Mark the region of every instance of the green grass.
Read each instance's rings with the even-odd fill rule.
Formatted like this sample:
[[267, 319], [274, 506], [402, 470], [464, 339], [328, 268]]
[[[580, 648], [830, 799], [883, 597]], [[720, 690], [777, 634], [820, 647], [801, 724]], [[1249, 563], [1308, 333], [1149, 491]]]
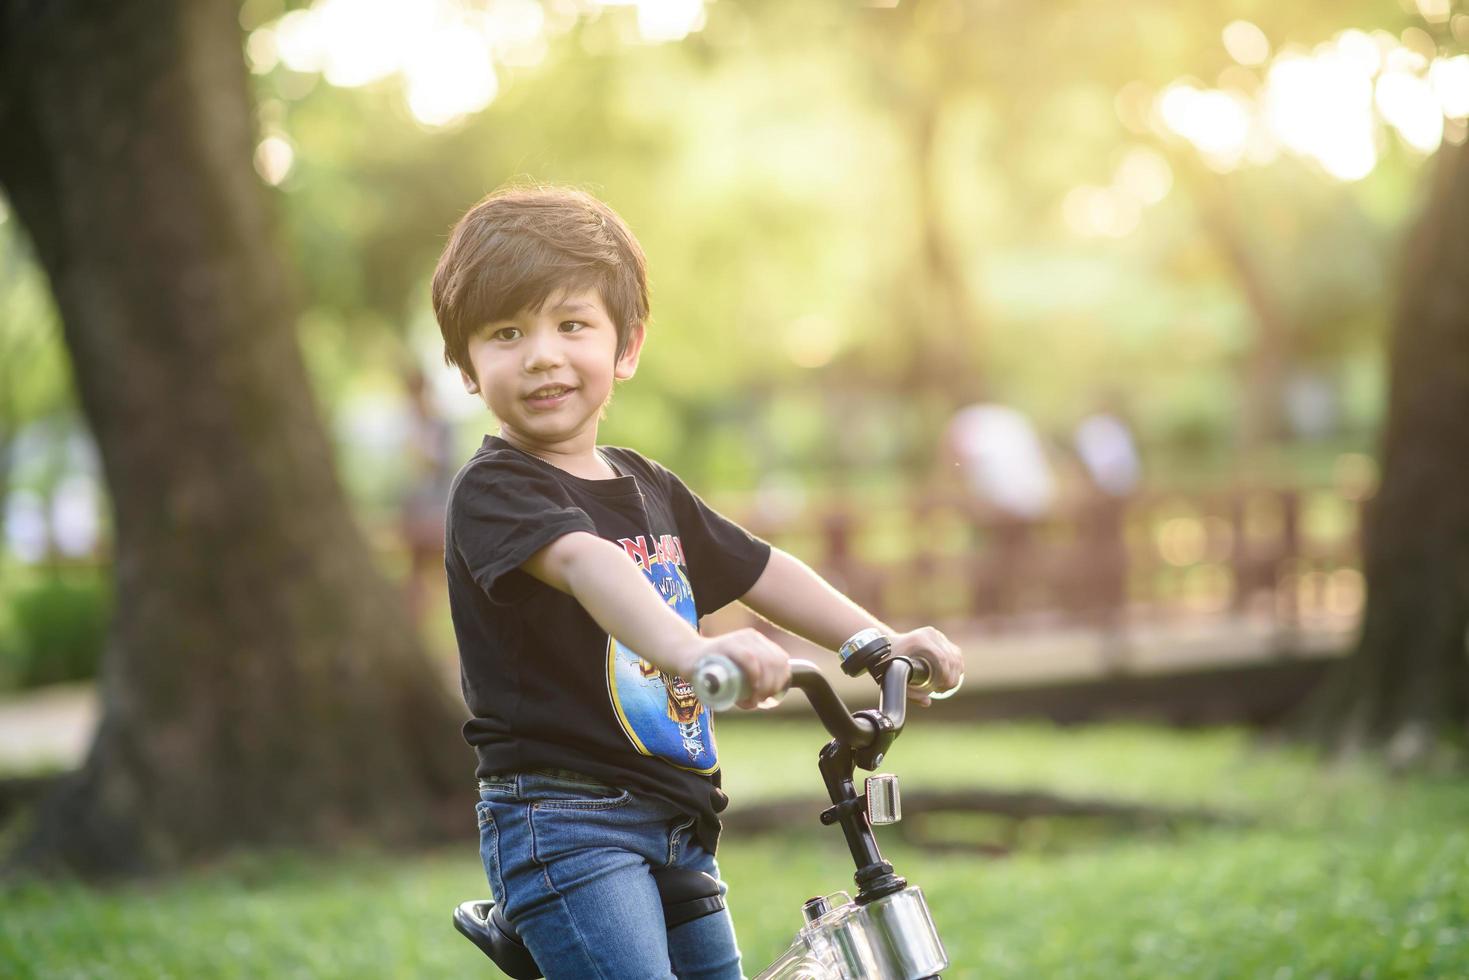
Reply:
[[[1132, 726], [1065, 731], [1035, 725], [968, 729], [933, 726], [907, 733], [889, 758], [907, 788], [982, 785], [1213, 807], [1252, 817], [1248, 825], [1106, 835], [1039, 821], [1020, 827], [1013, 855], [999, 860], [953, 852], [927, 854], [897, 842], [884, 846], [899, 871], [924, 888], [955, 965], [945, 977], [1263, 977], [1469, 977], [1469, 780], [1448, 775], [1395, 781], [1366, 765], [1322, 770], [1300, 752], [1260, 748], [1237, 732], [1174, 733]], [[452, 931], [447, 914], [456, 901], [486, 892], [471, 832], [461, 847], [413, 857], [358, 854], [318, 860], [289, 855], [238, 858], [167, 881], [100, 890], [55, 883], [12, 884], [0, 891], [0, 977], [420, 977], [489, 975], [481, 955]], [[813, 822], [776, 837], [725, 840], [720, 857], [749, 970], [768, 962], [790, 941], [805, 897], [851, 887], [850, 866], [838, 834]], [[819, 733], [812, 726], [762, 720], [725, 725], [719, 740], [736, 803], [813, 792]], [[995, 833], [997, 823], [945, 818], [944, 837]]]

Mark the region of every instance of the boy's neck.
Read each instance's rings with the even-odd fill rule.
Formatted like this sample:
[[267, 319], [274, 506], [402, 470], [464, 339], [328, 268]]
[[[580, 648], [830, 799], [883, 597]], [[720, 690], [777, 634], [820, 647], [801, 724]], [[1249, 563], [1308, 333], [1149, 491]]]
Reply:
[[508, 433], [502, 428], [499, 433], [500, 438], [514, 447], [577, 477], [594, 480], [615, 478], [619, 475], [604, 458], [597, 448], [594, 435], [590, 441], [574, 446], [526, 445], [512, 433]]

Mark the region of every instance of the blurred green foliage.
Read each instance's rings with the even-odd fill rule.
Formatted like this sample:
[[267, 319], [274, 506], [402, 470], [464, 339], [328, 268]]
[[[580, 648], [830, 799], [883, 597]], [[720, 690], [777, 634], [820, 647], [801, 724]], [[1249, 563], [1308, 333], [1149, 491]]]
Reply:
[[4, 605], [0, 607], [0, 690], [30, 688], [49, 684], [94, 678], [101, 659], [111, 607], [111, 583], [106, 570], [93, 567], [16, 572], [19, 583], [4, 590]]
[[[278, 64], [251, 76], [258, 132], [288, 141], [294, 161], [272, 197], [301, 304], [300, 338], [358, 505], [386, 515], [407, 476], [383, 424], [402, 409], [403, 364], [427, 365], [457, 418], [464, 455], [494, 423], [441, 366], [426, 282], [451, 225], [479, 197], [510, 180], [572, 183], [603, 196], [627, 218], [650, 256], [654, 321], [639, 377], [619, 391], [603, 429], [603, 441], [637, 445], [709, 492], [750, 490], [770, 480], [818, 490], [863, 481], [892, 485], [925, 476], [943, 419], [986, 378], [990, 396], [1025, 409], [1058, 445], [1101, 397], [1121, 395], [1139, 435], [1149, 477], [1279, 471], [1281, 454], [1320, 452], [1297, 438], [1242, 450], [1241, 420], [1254, 397], [1249, 367], [1261, 333], [1249, 290], [1259, 288], [1282, 322], [1285, 377], [1312, 380], [1332, 399], [1329, 451], [1369, 449], [1383, 402], [1382, 350], [1398, 238], [1415, 205], [1423, 158], [1384, 127], [1377, 165], [1365, 179], [1343, 184], [1296, 156], [1216, 174], [1189, 147], [1136, 123], [1137, 101], [1182, 78], [1210, 87], [1244, 72], [1220, 43], [1223, 25], [1242, 17], [1260, 26], [1276, 49], [1308, 50], [1344, 29], [1420, 30], [1423, 18], [1403, 5], [1240, 1], [1194, 8], [1150, 0], [1045, 5], [905, 2], [890, 10], [845, 1], [721, 0], [708, 4], [703, 28], [672, 44], [630, 40], [631, 7], [585, 8], [571, 29], [548, 36], [541, 58], [497, 67], [499, 96], [484, 110], [443, 128], [426, 127], [410, 114], [397, 76], [352, 89]], [[72, 403], [56, 317], [13, 214], [0, 221], [0, 378], [9, 433]], [[1124, 237], [1083, 237], [1063, 218], [1068, 193], [1109, 183], [1139, 150], [1167, 161], [1171, 188]], [[253, 29], [304, 3], [250, 0], [241, 23]], [[1249, 282], [1230, 252], [1237, 248], [1259, 276]]]
[[[920, 469], [933, 452], [937, 425], [965, 396], [955, 377], [987, 375], [995, 396], [1025, 408], [1049, 431], [1062, 433], [1108, 389], [1124, 389], [1149, 453], [1165, 469], [1235, 445], [1254, 328], [1242, 287], [1201, 213], [1215, 203], [1240, 217], [1239, 232], [1289, 322], [1292, 366], [1322, 375], [1341, 400], [1338, 435], [1364, 447], [1381, 405], [1376, 368], [1396, 235], [1408, 213], [1421, 160], [1391, 146], [1370, 178], [1345, 185], [1294, 159], [1224, 175], [1192, 175], [1186, 155], [1121, 125], [1113, 101], [1129, 81], [1157, 88], [1180, 76], [1211, 77], [1229, 65], [1218, 31], [1234, 17], [1253, 16], [1277, 42], [1316, 43], [1345, 26], [1400, 28], [1415, 21], [1403, 11], [1320, 5], [1285, 13], [1250, 2], [1185, 12], [1161, 3], [1074, 3], [1059, 11], [1015, 7], [963, 21], [942, 13], [961, 4], [919, 4], [912, 15], [835, 3], [785, 4], [720, 0], [701, 31], [673, 45], [628, 44], [614, 8], [551, 40], [543, 63], [503, 70], [498, 100], [456, 127], [428, 131], [408, 114], [395, 80], [344, 90], [279, 67], [256, 79], [262, 125], [293, 140], [297, 164], [281, 186], [285, 225], [307, 297], [303, 334], [315, 373], [339, 412], [352, 391], [391, 385], [393, 358], [432, 355], [438, 344], [423, 285], [451, 224], [474, 200], [508, 180], [567, 181], [606, 197], [629, 221], [648, 251], [654, 290], [653, 334], [639, 378], [620, 392], [603, 430], [607, 441], [633, 443], [708, 486], [748, 488], [775, 471], [821, 485], [840, 472]], [[1175, 166], [1174, 189], [1126, 239], [1080, 239], [1061, 221], [1061, 199], [1078, 184], [1108, 181], [1125, 154], [1141, 146], [1166, 153]], [[932, 180], [943, 205], [939, 217], [976, 322], [945, 322], [923, 266], [924, 219], [914, 200], [920, 180]], [[915, 107], [936, 102], [940, 132], [927, 150], [910, 133]], [[951, 364], [946, 378], [913, 373], [930, 362]], [[466, 402], [470, 430], [492, 425]]]

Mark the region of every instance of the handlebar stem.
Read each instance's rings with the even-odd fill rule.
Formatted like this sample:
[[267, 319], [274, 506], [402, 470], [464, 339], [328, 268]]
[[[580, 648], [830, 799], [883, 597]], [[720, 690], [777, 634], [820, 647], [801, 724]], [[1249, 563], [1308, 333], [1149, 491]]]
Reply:
[[912, 665], [905, 659], [896, 658], [883, 665], [879, 678], [880, 688], [879, 705], [877, 711], [860, 711], [855, 717], [866, 718], [874, 726], [875, 732], [872, 743], [859, 747], [855, 757], [856, 765], [865, 770], [874, 770], [880, 766], [887, 751], [903, 728], [906, 719], [907, 685]]
[[[894, 874], [892, 865], [884, 860], [877, 844], [863, 796], [858, 795], [853, 780], [856, 768], [875, 770], [906, 722], [907, 688], [916, 666], [908, 658], [893, 656], [885, 636], [877, 638], [844, 664], [845, 672], [869, 672], [880, 686], [879, 708], [851, 713], [818, 667], [807, 660], [791, 659], [791, 686], [801, 689], [833, 739], [820, 751], [819, 767], [833, 805], [822, 814], [822, 823], [839, 823], [856, 866], [857, 901], [862, 904], [906, 888], [906, 880]], [[729, 662], [709, 666], [708, 674], [723, 683], [729, 679], [713, 669], [718, 666], [726, 675], [738, 670]], [[700, 690], [701, 697], [717, 696], [720, 688], [711, 686], [708, 691]], [[695, 676], [696, 688], [706, 680], [701, 676]]]
[[866, 808], [856, 791], [853, 779], [859, 750], [833, 739], [819, 753], [819, 766], [833, 806], [827, 811], [841, 827], [857, 870], [854, 879], [859, 889], [857, 901], [863, 904], [906, 887], [906, 881], [894, 874], [892, 865], [884, 860], [879, 850]]

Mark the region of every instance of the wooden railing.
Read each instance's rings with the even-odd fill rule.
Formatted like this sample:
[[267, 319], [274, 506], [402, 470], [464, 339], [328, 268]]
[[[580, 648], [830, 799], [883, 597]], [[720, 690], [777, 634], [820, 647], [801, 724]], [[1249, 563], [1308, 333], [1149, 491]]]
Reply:
[[748, 527], [798, 555], [879, 616], [907, 621], [965, 622], [999, 630], [1053, 625], [1088, 625], [1119, 631], [1134, 623], [1186, 617], [1245, 616], [1288, 629], [1357, 616], [1363, 598], [1359, 540], [1361, 502], [1328, 487], [1255, 486], [1208, 492], [1149, 491], [1123, 500], [1096, 496], [1074, 500], [1042, 520], [1023, 523], [979, 508], [955, 494], [915, 491], [879, 501], [829, 499], [777, 516], [752, 509], [743, 515]]

